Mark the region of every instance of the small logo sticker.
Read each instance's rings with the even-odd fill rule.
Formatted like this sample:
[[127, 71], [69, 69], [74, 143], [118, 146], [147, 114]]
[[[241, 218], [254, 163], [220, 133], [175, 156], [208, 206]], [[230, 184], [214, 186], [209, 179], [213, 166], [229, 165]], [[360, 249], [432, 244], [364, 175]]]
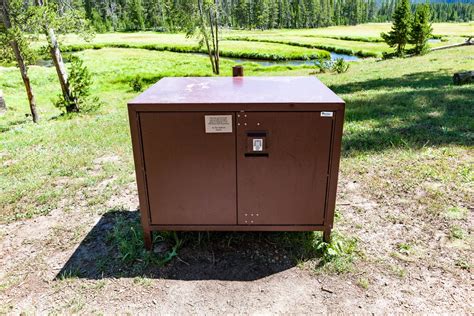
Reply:
[[232, 115], [205, 115], [205, 132], [208, 133], [232, 133]]
[[326, 112], [322, 111], [321, 113], [321, 117], [333, 117], [333, 112]]

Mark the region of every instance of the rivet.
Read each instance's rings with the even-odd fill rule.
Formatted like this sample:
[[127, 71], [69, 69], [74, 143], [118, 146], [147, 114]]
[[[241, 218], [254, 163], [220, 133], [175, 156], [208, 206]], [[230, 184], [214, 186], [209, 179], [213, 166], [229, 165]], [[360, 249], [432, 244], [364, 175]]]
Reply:
[[246, 220], [245, 223], [248, 223]]
[[260, 126], [260, 123], [257, 123], [257, 126]]
[[245, 212], [245, 216], [248, 216], [247, 212], [246, 214]]
[[247, 126], [247, 123], [244, 123], [245, 126]]
[[245, 117], [247, 117], [246, 113], [244, 116]]
[[259, 213], [256, 213], [256, 216], [259, 216]]
[[251, 223], [254, 223], [254, 221], [251, 221]]
[[239, 126], [240, 126], [240, 123], [236, 124]]
[[252, 218], [254, 215], [252, 212], [251, 214]]
[[237, 117], [240, 117], [240, 115], [237, 115]]

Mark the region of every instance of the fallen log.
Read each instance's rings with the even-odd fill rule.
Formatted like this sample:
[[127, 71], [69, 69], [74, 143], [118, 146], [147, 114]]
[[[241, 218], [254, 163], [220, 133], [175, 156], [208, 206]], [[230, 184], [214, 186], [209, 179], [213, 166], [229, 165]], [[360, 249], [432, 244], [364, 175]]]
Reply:
[[474, 82], [474, 71], [469, 71], [465, 72], [455, 73], [453, 76], [453, 83], [456, 85], [460, 85], [469, 83]]
[[443, 46], [432, 48], [431, 47], [430, 51], [435, 51], [440, 50], [457, 47], [469, 45], [474, 45], [474, 42], [472, 37], [469, 37], [465, 42], [461, 43], [454, 44], [450, 45]]

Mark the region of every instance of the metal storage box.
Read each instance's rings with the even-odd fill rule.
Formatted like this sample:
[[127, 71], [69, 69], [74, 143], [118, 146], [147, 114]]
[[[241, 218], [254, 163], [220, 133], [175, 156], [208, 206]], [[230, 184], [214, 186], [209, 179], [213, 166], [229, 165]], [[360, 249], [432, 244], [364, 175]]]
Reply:
[[151, 248], [151, 232], [155, 230], [294, 231], [322, 230], [327, 241], [333, 224], [345, 102], [314, 77], [229, 77], [189, 78], [164, 78], [128, 104], [133, 150], [136, 169], [141, 216], [146, 247]]

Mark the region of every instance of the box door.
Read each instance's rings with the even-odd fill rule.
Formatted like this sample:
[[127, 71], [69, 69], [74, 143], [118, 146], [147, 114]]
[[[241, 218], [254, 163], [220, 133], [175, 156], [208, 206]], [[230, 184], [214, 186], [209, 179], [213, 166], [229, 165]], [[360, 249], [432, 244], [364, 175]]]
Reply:
[[321, 112], [246, 112], [237, 114], [237, 158], [238, 200], [238, 223], [245, 225], [323, 225], [329, 162], [329, 158], [333, 119], [328, 112], [321, 116]]
[[[210, 113], [186, 112], [150, 112], [140, 114], [140, 120], [148, 196], [152, 224], [161, 225], [195, 225], [218, 224], [236, 224], [236, 174], [235, 151], [235, 115], [231, 113], [216, 114]], [[206, 116], [208, 122], [206, 131]]]

